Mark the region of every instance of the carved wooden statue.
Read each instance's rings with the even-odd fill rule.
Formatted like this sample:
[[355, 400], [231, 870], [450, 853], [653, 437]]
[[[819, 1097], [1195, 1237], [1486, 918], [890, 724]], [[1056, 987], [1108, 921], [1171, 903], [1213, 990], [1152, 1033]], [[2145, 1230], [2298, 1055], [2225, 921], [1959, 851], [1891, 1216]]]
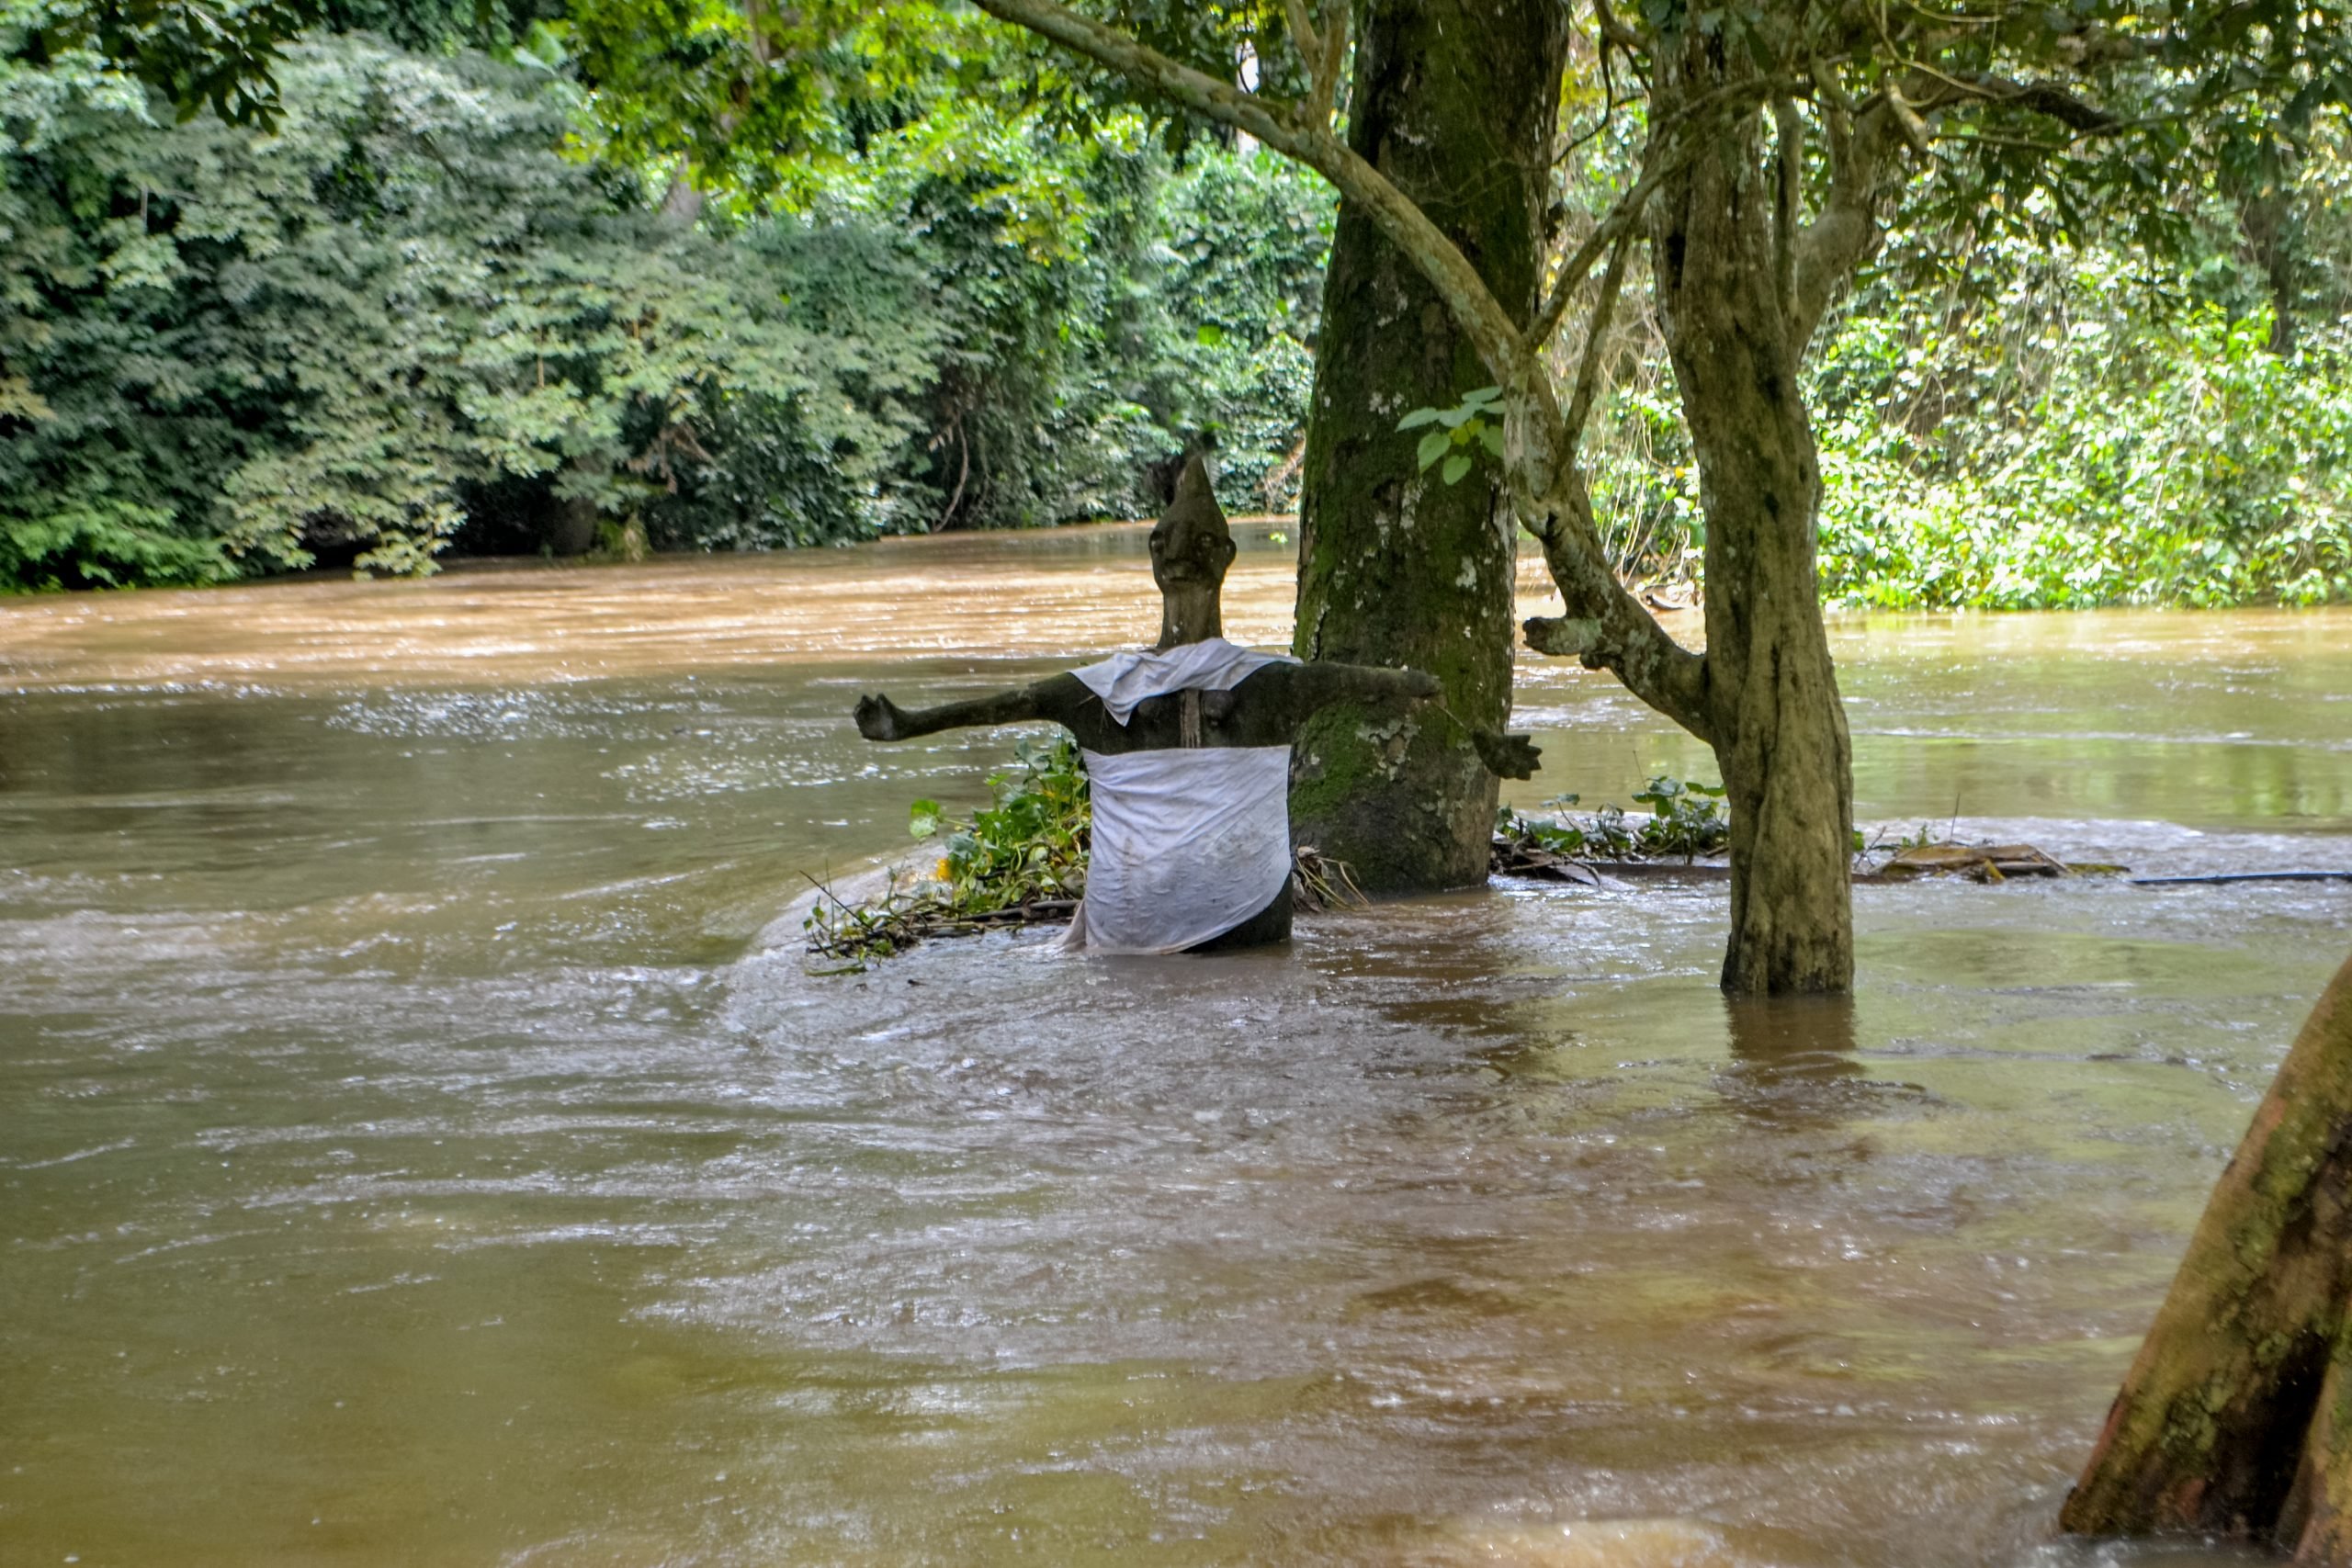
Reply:
[[[1439, 681], [1422, 671], [1293, 660], [1240, 649], [1221, 637], [1220, 588], [1237, 550], [1199, 457], [1183, 468], [1174, 501], [1149, 537], [1154, 576], [1164, 600], [1158, 646], [995, 694], [908, 712], [880, 694], [862, 697], [854, 712], [859, 732], [871, 740], [898, 741], [956, 728], [1051, 720], [1075, 735], [1090, 773], [1094, 818], [1087, 891], [1068, 941], [1101, 952], [1160, 953], [1243, 946], [1286, 940], [1292, 924], [1287, 797], [1290, 748], [1300, 728], [1320, 708], [1341, 702], [1420, 704], [1440, 695]], [[1503, 777], [1530, 777], [1539, 754], [1527, 737], [1472, 732], [1487, 765]]]

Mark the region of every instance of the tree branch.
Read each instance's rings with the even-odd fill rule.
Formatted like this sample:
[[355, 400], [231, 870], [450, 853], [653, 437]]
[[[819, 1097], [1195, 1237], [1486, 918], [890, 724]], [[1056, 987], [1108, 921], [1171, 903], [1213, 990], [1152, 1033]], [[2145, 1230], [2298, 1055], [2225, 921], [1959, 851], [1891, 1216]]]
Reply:
[[1348, 47], [1351, 11], [1350, 0], [1330, 0], [1322, 37], [1322, 58], [1315, 77], [1316, 85], [1312, 103], [1313, 122], [1318, 127], [1328, 126], [1338, 99], [1338, 92]]
[[1579, 286], [1601, 254], [1624, 235], [1631, 232], [1647, 199], [1668, 171], [1665, 159], [1645, 169], [1633, 188], [1614, 205], [1577, 250], [1563, 264], [1552, 288], [1529, 333], [1529, 343], [1539, 352], [1558, 329]]
[[[1471, 263], [1435, 223], [1367, 161], [1351, 151], [1323, 124], [1308, 123], [1295, 108], [1210, 77], [1053, 0], [974, 0], [989, 15], [1048, 39], [1208, 118], [1233, 127], [1323, 175], [1349, 199], [1359, 204], [1387, 238], [1418, 265], [1501, 385], [1523, 396], [1543, 380], [1533, 350]], [[1321, 40], [1328, 50], [1330, 28]]]
[[1879, 168], [1889, 138], [1902, 130], [1894, 108], [1899, 101], [1892, 92], [1879, 96], [1858, 117], [1851, 114], [1847, 101], [1833, 82], [1820, 98], [1831, 175], [1828, 195], [1818, 215], [1797, 235], [1793, 256], [1789, 330], [1792, 354], [1802, 355], [1837, 289], [1876, 246], [1880, 239], [1876, 189]]
[[1920, 107], [1937, 107], [1971, 98], [2003, 107], [2016, 107], [2056, 120], [2083, 135], [2111, 133], [2125, 127], [2125, 119], [2084, 99], [2058, 84], [2045, 81], [2018, 81], [1990, 73], [1973, 73], [1955, 76], [1936, 73], [1948, 90], [1939, 97], [1920, 104]]
[[1804, 342], [1794, 337], [1799, 320], [1797, 280], [1798, 219], [1803, 175], [1804, 137], [1802, 119], [1792, 99], [1782, 95], [1773, 99], [1772, 111], [1775, 129], [1774, 250], [1775, 292], [1782, 315], [1784, 331], [1792, 340], [1795, 354], [1801, 355]]
[[1528, 619], [1523, 627], [1529, 647], [1538, 652], [1577, 659], [1586, 669], [1609, 669], [1635, 695], [1707, 744], [1714, 745], [1714, 726], [1709, 709], [1709, 674], [1705, 659], [1679, 646], [1625, 588], [1600, 547], [1581, 471], [1570, 467], [1545, 504], [1570, 514], [1538, 532], [1550, 573], [1562, 592], [1568, 616]]
[[1588, 327], [1566, 422], [1572, 457], [1584, 432], [1597, 388], [1603, 339], [1611, 323], [1634, 233], [1630, 229], [1621, 233], [1611, 252]]

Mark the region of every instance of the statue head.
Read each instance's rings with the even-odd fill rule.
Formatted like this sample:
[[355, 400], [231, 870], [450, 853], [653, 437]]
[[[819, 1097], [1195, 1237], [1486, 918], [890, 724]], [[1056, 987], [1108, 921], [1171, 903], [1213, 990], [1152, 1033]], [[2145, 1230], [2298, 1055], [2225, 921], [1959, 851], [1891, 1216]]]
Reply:
[[1163, 595], [1163, 621], [1157, 647], [1161, 649], [1221, 635], [1220, 587], [1238, 549], [1213, 491], [1202, 457], [1196, 452], [1187, 458], [1177, 482], [1174, 498], [1151, 532], [1149, 545], [1154, 578]]

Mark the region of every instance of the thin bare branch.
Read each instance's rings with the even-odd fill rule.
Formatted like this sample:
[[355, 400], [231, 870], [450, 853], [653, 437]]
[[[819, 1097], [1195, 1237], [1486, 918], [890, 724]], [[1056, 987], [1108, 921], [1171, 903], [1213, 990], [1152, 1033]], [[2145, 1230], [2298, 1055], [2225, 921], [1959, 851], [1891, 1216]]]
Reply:
[[1630, 228], [1620, 234], [1612, 249], [1589, 320], [1566, 421], [1572, 453], [1580, 443], [1597, 390], [1599, 370], [1605, 337], [1612, 322], [1629, 255], [1636, 235]]
[[1633, 188], [1606, 213], [1600, 222], [1562, 265], [1551, 291], [1530, 331], [1530, 343], [1539, 352], [1557, 331], [1578, 288], [1600, 256], [1622, 238], [1631, 234], [1645, 202], [1668, 172], [1662, 164], [1645, 169]]

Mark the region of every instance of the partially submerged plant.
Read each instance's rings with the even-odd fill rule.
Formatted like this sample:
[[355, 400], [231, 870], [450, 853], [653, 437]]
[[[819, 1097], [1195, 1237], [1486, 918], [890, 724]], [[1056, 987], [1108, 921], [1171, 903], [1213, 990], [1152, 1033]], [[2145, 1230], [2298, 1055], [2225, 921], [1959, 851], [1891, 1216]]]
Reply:
[[1729, 823], [1723, 805], [1724, 788], [1661, 775], [1651, 778], [1644, 791], [1635, 793], [1634, 800], [1649, 807], [1653, 816], [1636, 832], [1636, 844], [1642, 853], [1655, 856], [1681, 855], [1686, 861], [1726, 848], [1729, 840]]
[[1091, 819], [1088, 780], [1077, 748], [1067, 737], [1049, 741], [1025, 738], [1015, 745], [1019, 771], [994, 774], [988, 780], [994, 802], [965, 823], [947, 818], [938, 802], [920, 798], [910, 807], [910, 832], [917, 840], [945, 837], [932, 878], [908, 886], [893, 874], [879, 900], [852, 905], [824, 889], [803, 923], [810, 953], [847, 960], [851, 972], [931, 936], [969, 934], [995, 926], [1067, 918], [1082, 893]]
[[[1067, 736], [1049, 740], [1023, 738], [1015, 744], [1018, 771], [994, 774], [989, 780], [994, 805], [978, 811], [968, 824], [948, 824], [937, 875], [946, 886], [944, 904], [961, 916], [989, 912], [1045, 898], [1075, 899], [1082, 895], [1091, 821], [1089, 783], [1078, 748]], [[919, 800], [911, 807], [910, 831], [917, 840], [938, 836], [945, 820], [936, 801]]]
[[1730, 832], [1721, 787], [1657, 774], [1633, 799], [1651, 808], [1647, 819], [1635, 819], [1613, 803], [1580, 818], [1564, 809], [1579, 804], [1577, 795], [1556, 795], [1544, 805], [1563, 809], [1558, 818], [1529, 818], [1506, 806], [1498, 812], [1494, 863], [1497, 870], [1510, 874], [1546, 861], [1643, 860], [1679, 857], [1688, 862], [1725, 849]]

